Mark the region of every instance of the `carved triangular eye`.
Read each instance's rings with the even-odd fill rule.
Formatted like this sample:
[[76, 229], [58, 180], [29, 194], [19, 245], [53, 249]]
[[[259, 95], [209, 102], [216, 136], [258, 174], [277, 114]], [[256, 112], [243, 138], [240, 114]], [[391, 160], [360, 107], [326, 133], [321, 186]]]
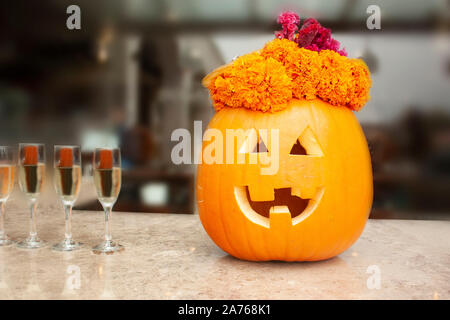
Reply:
[[290, 154], [293, 155], [307, 155], [307, 153], [304, 147], [300, 144], [299, 140], [296, 140], [296, 142], [291, 149]]
[[319, 156], [323, 156], [323, 153], [319, 144], [313, 132], [310, 127], [306, 127], [302, 133], [297, 139], [290, 152], [290, 155], [298, 155]]
[[252, 152], [253, 153], [267, 153], [268, 151], [268, 149], [265, 144], [263, 140], [260, 138], [257, 145], [255, 145], [255, 147]]

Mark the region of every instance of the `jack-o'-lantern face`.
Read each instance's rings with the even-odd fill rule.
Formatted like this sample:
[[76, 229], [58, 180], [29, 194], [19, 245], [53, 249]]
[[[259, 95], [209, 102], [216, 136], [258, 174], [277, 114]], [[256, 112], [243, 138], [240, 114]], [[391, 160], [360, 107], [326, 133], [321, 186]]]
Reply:
[[[331, 106], [320, 100], [307, 101], [293, 100], [287, 109], [273, 113], [256, 112], [243, 109], [224, 109], [217, 113], [210, 123], [209, 128], [219, 130], [225, 138], [227, 129], [254, 130], [255, 134], [246, 136], [244, 140], [233, 144], [233, 150], [227, 150], [227, 143], [223, 142], [223, 154], [244, 154], [245, 163], [204, 163], [199, 166], [197, 182], [197, 201], [201, 220], [210, 237], [224, 250], [236, 257], [249, 260], [275, 260], [298, 261], [325, 259], [336, 255], [348, 248], [359, 236], [367, 219], [372, 199], [372, 180], [369, 153], [363, 133], [351, 110]], [[205, 141], [203, 147], [205, 152], [212, 141]], [[249, 161], [257, 154], [258, 162]]]
[[[323, 170], [323, 154], [320, 146], [311, 129], [308, 125], [303, 128], [303, 132], [292, 142], [292, 136], [288, 133], [284, 134], [285, 139], [280, 140], [279, 136], [257, 134], [256, 130], [251, 130], [244, 143], [239, 152], [253, 150], [252, 153], [257, 153], [262, 162], [268, 163], [274, 168], [272, 173], [263, 173], [260, 166], [246, 167], [245, 178], [234, 186], [234, 190], [236, 201], [243, 214], [250, 220], [260, 225], [270, 229], [270, 220], [283, 216], [285, 223], [295, 225], [312, 213], [320, 201], [324, 191], [322, 174]], [[277, 152], [278, 156], [270, 157], [269, 150], [266, 145], [269, 139], [277, 142], [269, 144], [276, 147], [271, 153]], [[279, 162], [283, 165], [283, 172], [279, 172]], [[278, 164], [270, 163], [278, 161]]]

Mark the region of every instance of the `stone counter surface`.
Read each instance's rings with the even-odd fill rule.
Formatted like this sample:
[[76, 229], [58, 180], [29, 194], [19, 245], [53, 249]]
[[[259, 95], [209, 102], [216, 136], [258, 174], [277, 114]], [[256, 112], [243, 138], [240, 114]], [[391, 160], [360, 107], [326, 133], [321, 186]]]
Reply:
[[[141, 213], [113, 213], [113, 237], [125, 246], [125, 251], [111, 256], [99, 256], [91, 253], [90, 248], [101, 241], [104, 228], [103, 214], [99, 212], [75, 211], [73, 217], [73, 235], [86, 246], [81, 250], [69, 253], [54, 252], [49, 247], [36, 250], [25, 250], [14, 247], [0, 247], [0, 299], [450, 299], [450, 221], [369, 220], [361, 237], [354, 246], [339, 256], [326, 261], [310, 263], [263, 262], [257, 263], [238, 260], [226, 254], [209, 239], [196, 215], [145, 214]], [[50, 207], [46, 210], [40, 209], [38, 224], [40, 237], [52, 244], [63, 238], [63, 212], [58, 207]], [[26, 210], [12, 207], [7, 210], [7, 232], [13, 239], [21, 239], [27, 235], [28, 225], [28, 214]]]

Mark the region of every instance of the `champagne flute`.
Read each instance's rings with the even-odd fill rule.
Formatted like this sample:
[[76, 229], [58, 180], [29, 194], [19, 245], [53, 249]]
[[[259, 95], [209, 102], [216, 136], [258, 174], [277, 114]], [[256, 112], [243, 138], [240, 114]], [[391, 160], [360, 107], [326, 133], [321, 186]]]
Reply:
[[72, 239], [71, 223], [72, 208], [79, 194], [81, 181], [81, 161], [80, 146], [64, 146], [54, 145], [54, 183], [56, 191], [63, 203], [65, 214], [65, 239], [61, 242], [53, 246], [53, 249], [57, 251], [71, 251], [79, 249], [82, 243], [76, 242]]
[[16, 244], [19, 248], [32, 249], [44, 247], [47, 243], [40, 239], [37, 234], [36, 215], [37, 201], [41, 191], [46, 172], [45, 171], [45, 146], [42, 144], [27, 144], [21, 143], [19, 146], [19, 185], [21, 189], [26, 195], [29, 200], [30, 208], [30, 232], [28, 238]]
[[14, 185], [14, 181], [15, 167], [13, 151], [11, 147], [5, 146], [0, 146], [0, 246], [6, 246], [12, 244], [12, 242], [5, 232], [4, 224], [5, 214], [5, 205], [8, 198], [12, 190]]
[[105, 253], [110, 254], [125, 249], [121, 245], [112, 240], [110, 223], [112, 208], [116, 201], [121, 187], [121, 166], [120, 149], [116, 148], [96, 148], [94, 154], [93, 162], [94, 180], [99, 201], [104, 208], [105, 216], [105, 240], [101, 243], [93, 248], [93, 252], [97, 254]]

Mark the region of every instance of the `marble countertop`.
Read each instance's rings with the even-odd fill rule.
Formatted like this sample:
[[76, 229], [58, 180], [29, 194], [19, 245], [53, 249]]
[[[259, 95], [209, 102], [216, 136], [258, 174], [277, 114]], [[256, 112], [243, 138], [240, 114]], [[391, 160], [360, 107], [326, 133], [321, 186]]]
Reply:
[[[370, 220], [361, 237], [354, 246], [339, 256], [326, 261], [310, 263], [261, 262], [257, 263], [237, 260], [222, 251], [209, 239], [196, 215], [145, 214], [139, 213], [114, 213], [112, 221], [113, 237], [125, 246], [125, 251], [111, 256], [101, 256], [92, 254], [89, 248], [101, 241], [104, 228], [103, 214], [99, 212], [75, 211], [73, 218], [73, 237], [85, 243], [85, 247], [79, 251], [67, 253], [53, 252], [50, 247], [29, 251], [13, 247], [0, 247], [0, 299], [450, 299], [450, 221]], [[63, 238], [63, 213], [59, 206], [40, 208], [38, 226], [40, 237], [52, 244]], [[8, 233], [13, 239], [21, 239], [26, 236], [28, 228], [28, 213], [25, 208], [8, 207], [6, 225]]]

